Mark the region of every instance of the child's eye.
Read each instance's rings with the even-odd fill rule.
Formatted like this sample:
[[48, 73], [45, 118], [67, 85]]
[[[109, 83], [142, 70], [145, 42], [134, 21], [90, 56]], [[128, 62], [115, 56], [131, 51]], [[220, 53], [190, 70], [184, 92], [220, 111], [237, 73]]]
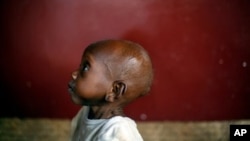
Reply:
[[88, 64], [87, 62], [83, 64], [81, 70], [84, 72], [88, 71], [90, 67], [89, 62]]

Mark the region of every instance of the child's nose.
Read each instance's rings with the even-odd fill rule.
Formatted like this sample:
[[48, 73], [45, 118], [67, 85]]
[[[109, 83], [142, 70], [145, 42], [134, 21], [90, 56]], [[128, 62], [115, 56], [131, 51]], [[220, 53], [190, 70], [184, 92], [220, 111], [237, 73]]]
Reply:
[[78, 71], [74, 71], [72, 74], [72, 78], [73, 80], [77, 79], [78, 73]]

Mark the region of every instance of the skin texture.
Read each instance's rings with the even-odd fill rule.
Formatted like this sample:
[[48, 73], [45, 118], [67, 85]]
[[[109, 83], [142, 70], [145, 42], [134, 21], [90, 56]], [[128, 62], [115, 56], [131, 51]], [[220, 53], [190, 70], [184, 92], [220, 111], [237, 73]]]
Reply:
[[76, 104], [82, 105], [86, 105], [90, 106], [89, 119], [105, 119], [110, 118], [114, 116], [123, 116], [123, 110], [124, 106], [137, 98], [146, 94], [149, 92], [152, 82], [153, 77], [153, 73], [151, 61], [146, 51], [139, 45], [135, 43], [129, 41], [121, 40], [104, 40], [92, 44], [87, 47], [84, 52], [81, 61], [80, 68], [72, 73], [72, 79], [69, 83], [69, 92], [71, 95], [72, 101]]

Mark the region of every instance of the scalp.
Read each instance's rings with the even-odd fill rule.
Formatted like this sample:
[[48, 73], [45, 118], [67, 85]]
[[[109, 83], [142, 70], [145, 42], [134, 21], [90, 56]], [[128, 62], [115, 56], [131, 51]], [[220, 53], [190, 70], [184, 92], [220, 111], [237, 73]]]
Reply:
[[110, 79], [116, 80], [120, 80], [125, 82], [127, 86], [127, 91], [126, 93], [129, 98], [133, 99], [139, 96], [141, 96], [149, 92], [152, 83], [153, 77], [153, 70], [151, 60], [146, 50], [140, 45], [136, 43], [130, 41], [124, 40], [104, 40], [92, 44], [87, 47], [85, 51], [86, 52], [93, 54], [100, 57], [107, 68], [107, 71], [109, 75]]

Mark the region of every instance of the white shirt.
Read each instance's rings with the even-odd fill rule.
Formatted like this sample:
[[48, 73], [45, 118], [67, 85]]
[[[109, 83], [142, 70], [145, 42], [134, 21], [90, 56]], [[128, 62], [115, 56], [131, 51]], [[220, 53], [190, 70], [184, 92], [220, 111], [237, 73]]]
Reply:
[[89, 107], [85, 106], [84, 106], [73, 119], [72, 122], [72, 130], [71, 141], [143, 141], [143, 140], [140, 134], [137, 129], [136, 124], [133, 120], [127, 117], [117, 116], [113, 117], [109, 119], [88, 119]]

